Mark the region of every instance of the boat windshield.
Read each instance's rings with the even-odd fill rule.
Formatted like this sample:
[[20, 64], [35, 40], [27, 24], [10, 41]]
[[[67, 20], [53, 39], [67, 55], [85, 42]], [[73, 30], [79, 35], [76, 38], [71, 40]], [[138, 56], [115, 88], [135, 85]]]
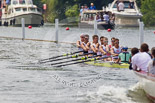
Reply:
[[26, 12], [27, 10], [27, 8], [23, 8], [23, 12]]
[[[130, 9], [130, 2], [124, 2], [125, 8], [126, 9]], [[113, 8], [117, 8], [118, 3], [115, 3], [113, 7]], [[134, 7], [133, 6], [133, 8], [134, 8]]]
[[25, 4], [25, 0], [19, 0], [19, 4]]
[[15, 5], [18, 4], [18, 0], [14, 0], [11, 2]]
[[27, 0], [27, 4], [33, 4], [32, 0]]
[[21, 11], [21, 8], [16, 8], [14, 9], [18, 12]]
[[29, 8], [29, 11], [31, 11], [35, 12], [36, 10], [36, 8]]

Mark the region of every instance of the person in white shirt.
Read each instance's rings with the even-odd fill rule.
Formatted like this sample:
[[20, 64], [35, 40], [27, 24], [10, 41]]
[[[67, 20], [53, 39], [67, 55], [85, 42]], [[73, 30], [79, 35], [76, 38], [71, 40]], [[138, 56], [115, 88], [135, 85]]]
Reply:
[[118, 11], [124, 11], [124, 8], [125, 6], [122, 0], [118, 5]]
[[109, 16], [107, 12], [103, 15], [104, 21], [108, 22], [109, 20]]
[[150, 62], [149, 60], [148, 67], [148, 73], [153, 74], [155, 77], [155, 48], [154, 46], [151, 50], [151, 53], [153, 57], [153, 58]]
[[148, 53], [149, 49], [149, 46], [145, 43], [144, 43], [141, 45], [140, 52], [136, 54], [132, 57], [132, 66], [133, 70], [141, 70], [145, 72], [148, 72], [147, 67], [148, 63], [151, 59], [151, 57]]

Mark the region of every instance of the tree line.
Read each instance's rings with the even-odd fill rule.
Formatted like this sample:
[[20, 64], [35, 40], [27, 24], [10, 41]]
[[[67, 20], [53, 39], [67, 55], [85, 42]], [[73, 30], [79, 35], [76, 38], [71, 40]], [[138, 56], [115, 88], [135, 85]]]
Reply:
[[[98, 10], [101, 10], [103, 6], [107, 6], [110, 3], [114, 1], [112, 0], [33, 0], [34, 4], [37, 5], [41, 9], [43, 4], [47, 4], [47, 9], [48, 10], [44, 11], [44, 16], [48, 22], [54, 22], [55, 18], [62, 20], [69, 17], [78, 17], [79, 15], [79, 11], [81, 6], [86, 4], [89, 8], [90, 4], [90, 3], [94, 3], [94, 4]], [[155, 5], [155, 0], [136, 0], [138, 7], [140, 8], [143, 15], [142, 21], [143, 20], [146, 26], [154, 26], [155, 24]]]

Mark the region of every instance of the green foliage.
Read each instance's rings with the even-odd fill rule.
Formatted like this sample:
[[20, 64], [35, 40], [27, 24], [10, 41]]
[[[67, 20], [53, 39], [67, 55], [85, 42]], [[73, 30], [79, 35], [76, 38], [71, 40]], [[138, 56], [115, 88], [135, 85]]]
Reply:
[[77, 17], [79, 14], [78, 5], [76, 4], [70, 8], [67, 10], [66, 9], [65, 15], [68, 17]]
[[136, 0], [137, 5], [140, 9], [141, 5], [141, 0]]
[[42, 8], [43, 4], [41, 1], [42, 0], [33, 0], [34, 5], [36, 5], [40, 8]]
[[143, 14], [143, 20], [146, 26], [154, 26], [155, 24], [155, 11], [154, 13], [155, 9], [155, 0], [146, 0], [142, 1], [141, 11]]

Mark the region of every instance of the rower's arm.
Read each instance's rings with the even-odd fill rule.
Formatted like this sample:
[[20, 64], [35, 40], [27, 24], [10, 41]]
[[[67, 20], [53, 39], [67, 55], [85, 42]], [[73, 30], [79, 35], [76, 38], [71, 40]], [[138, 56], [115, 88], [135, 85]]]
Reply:
[[77, 41], [77, 43], [76, 44], [79, 49], [81, 47], [80, 42], [81, 41]]
[[119, 63], [121, 59], [120, 60], [120, 56], [116, 61], [116, 63]]
[[98, 53], [97, 52], [93, 45], [91, 45], [91, 48], [94, 53]]
[[107, 44], [106, 49], [106, 50], [109, 54], [110, 52], [111, 54], [109, 46]]
[[100, 48], [100, 52], [104, 54], [105, 56], [106, 54], [107, 53], [103, 50], [103, 46], [98, 47]]
[[96, 49], [95, 47], [96, 51], [99, 51], [99, 46], [100, 46], [98, 42], [96, 45]]
[[83, 44], [82, 42], [81, 47], [84, 51], [88, 51], [86, 47], [84, 46], [84, 42]]
[[114, 52], [114, 48], [111, 49], [111, 54], [114, 56], [118, 56], [120, 54], [115, 54]]
[[89, 50], [90, 46], [90, 42], [88, 42], [86, 46], [86, 49]]

